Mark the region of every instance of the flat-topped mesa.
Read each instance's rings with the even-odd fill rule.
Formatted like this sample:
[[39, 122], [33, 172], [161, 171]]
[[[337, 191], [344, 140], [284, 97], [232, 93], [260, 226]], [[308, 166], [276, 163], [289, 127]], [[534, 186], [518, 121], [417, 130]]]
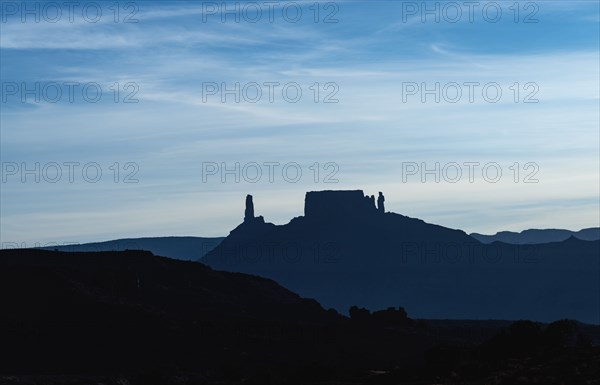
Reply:
[[374, 196], [365, 196], [362, 190], [338, 190], [336, 191], [328, 190], [326, 191], [314, 191], [306, 193], [304, 213], [306, 218], [342, 218], [353, 217], [377, 213]]

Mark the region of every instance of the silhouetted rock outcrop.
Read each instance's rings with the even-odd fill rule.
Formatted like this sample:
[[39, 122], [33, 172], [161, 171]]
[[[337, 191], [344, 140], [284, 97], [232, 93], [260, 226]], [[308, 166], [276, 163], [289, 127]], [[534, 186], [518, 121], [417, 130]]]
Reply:
[[247, 194], [249, 195], [246, 196], [244, 221], [249, 221], [254, 219], [254, 208], [252, 195]]
[[367, 309], [365, 308], [361, 308], [356, 306], [352, 306], [349, 310], [349, 314], [350, 318], [354, 321], [365, 322], [369, 320], [371, 316], [371, 312]]
[[349, 190], [347, 191], [328, 191], [310, 192], [306, 193], [304, 210], [306, 219], [316, 219], [321, 220], [329, 218], [334, 219], [344, 218], [349, 219], [351, 218], [356, 219], [366, 215], [370, 215], [376, 210], [370, 198], [365, 196], [361, 190]]
[[204, 258], [203, 262], [216, 269], [248, 273], [268, 277], [304, 296], [314, 298], [324, 305], [345, 313], [352, 304], [376, 310], [402, 304], [410, 315], [421, 318], [518, 319], [526, 318], [541, 321], [569, 318], [585, 322], [598, 322], [598, 281], [600, 241], [590, 242], [572, 239], [559, 243], [520, 246], [500, 243], [483, 244], [461, 231], [431, 224], [391, 212], [381, 213], [361, 190], [307, 192], [305, 202], [305, 216], [292, 219], [288, 224], [279, 226], [259, 220], [242, 224], [232, 231], [227, 238]]
[[398, 309], [391, 307], [371, 313], [368, 309], [352, 306], [349, 310], [349, 314], [352, 321], [374, 324], [378, 326], [405, 326], [412, 325], [412, 320], [408, 316], [404, 308], [400, 306]]
[[384, 203], [385, 199], [381, 191], [379, 194], [377, 202], [377, 207], [379, 212], [384, 213], [385, 211]]

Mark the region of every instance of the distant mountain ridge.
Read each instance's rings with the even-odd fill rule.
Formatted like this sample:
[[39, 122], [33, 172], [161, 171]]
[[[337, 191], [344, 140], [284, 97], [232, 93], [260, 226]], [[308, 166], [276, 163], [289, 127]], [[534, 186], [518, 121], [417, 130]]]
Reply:
[[373, 196], [365, 196], [361, 190], [307, 192], [305, 200], [305, 216], [293, 218], [288, 224], [278, 226], [264, 221], [262, 217], [248, 216], [213, 250], [201, 260], [215, 269], [253, 274], [270, 278], [300, 295], [316, 299], [326, 307], [333, 307], [344, 314], [351, 305], [375, 309], [401, 305], [411, 314], [421, 318], [492, 319], [531, 319], [539, 321], [566, 318], [598, 323], [598, 283], [600, 241], [584, 241], [574, 238], [559, 242], [531, 245], [514, 245], [499, 242], [484, 244], [460, 230], [450, 229], [398, 214], [376, 209]]
[[68, 252], [96, 252], [138, 250], [150, 251], [155, 255], [165, 256], [173, 259], [189, 261], [198, 261], [224, 239], [223, 237], [213, 237], [172, 236], [168, 237], [148, 237], [119, 239], [101, 242], [55, 246], [41, 247], [42, 250], [52, 250]]
[[513, 244], [537, 244], [553, 242], [560, 242], [565, 240], [572, 236], [578, 239], [589, 241], [595, 241], [600, 240], [600, 227], [586, 228], [578, 231], [574, 231], [562, 229], [530, 229], [519, 232], [503, 231], [497, 233], [493, 235], [487, 235], [476, 233], [472, 233], [469, 235], [483, 243], [491, 243], [496, 241]]

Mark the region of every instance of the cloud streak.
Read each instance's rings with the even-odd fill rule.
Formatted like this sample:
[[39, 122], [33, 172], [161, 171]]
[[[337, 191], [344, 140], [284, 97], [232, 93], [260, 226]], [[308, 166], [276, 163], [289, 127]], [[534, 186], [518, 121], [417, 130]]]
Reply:
[[[357, 188], [386, 192], [388, 209], [466, 231], [522, 230], [527, 227], [564, 227], [574, 229], [598, 225], [598, 178], [599, 67], [597, 24], [578, 21], [591, 15], [585, 3], [561, 8], [553, 3], [540, 10], [544, 23], [526, 26], [487, 23], [427, 24], [411, 21], [399, 24], [398, 8], [386, 11], [354, 2], [340, 2], [339, 23], [327, 25], [306, 20], [300, 23], [201, 23], [202, 8], [190, 3], [140, 5], [139, 24], [98, 23], [26, 24], [14, 21], [1, 25], [2, 82], [97, 82], [106, 90], [114, 83], [138, 83], [140, 103], [30, 103], [24, 107], [17, 97], [2, 105], [2, 130], [1, 157], [3, 162], [98, 162], [107, 168], [114, 163], [136, 162], [140, 168], [138, 184], [128, 186], [110, 182], [110, 174], [97, 186], [84, 183], [31, 184], [12, 181], [2, 184], [2, 241], [89, 241], [127, 236], [184, 234], [214, 236], [227, 234], [240, 220], [242, 200], [246, 193], [254, 193], [258, 212], [278, 224], [302, 213], [303, 194], [309, 190]], [[537, 162], [540, 168], [540, 183], [428, 183], [402, 182], [402, 162], [498, 162], [504, 169], [515, 163]], [[300, 182], [221, 183], [218, 177], [202, 183], [202, 162], [273, 162], [301, 164], [306, 175]], [[202, 83], [296, 83], [302, 86], [303, 98], [292, 104], [278, 96], [272, 104], [265, 97], [259, 103], [221, 103], [219, 94], [203, 100]], [[422, 101], [420, 93], [403, 102], [403, 83], [433, 86], [437, 83], [494, 82], [502, 86], [503, 98], [497, 103], [486, 102], [480, 95], [472, 104], [465, 97], [457, 103]], [[339, 166], [338, 184], [314, 183], [309, 166], [334, 162]], [[527, 82], [537, 83], [539, 103], [522, 103]], [[323, 104], [324, 83], [336, 83], [338, 103]], [[519, 103], [514, 102], [513, 84], [520, 85]], [[314, 83], [320, 84], [319, 103], [314, 103]], [[578, 16], [572, 20], [561, 19], [561, 12]]]

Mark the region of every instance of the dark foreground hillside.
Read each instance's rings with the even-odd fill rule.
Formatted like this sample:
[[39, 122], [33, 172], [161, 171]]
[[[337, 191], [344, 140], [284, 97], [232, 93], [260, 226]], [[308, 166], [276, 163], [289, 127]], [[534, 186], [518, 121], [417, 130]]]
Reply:
[[38, 250], [2, 250], [0, 254], [0, 383], [5, 384], [241, 384], [337, 384], [517, 383], [595, 383], [585, 381], [600, 378], [600, 350], [592, 346], [598, 338], [598, 328], [569, 321], [556, 322], [549, 325], [530, 322], [411, 320], [401, 307], [374, 312], [355, 307], [350, 310], [350, 318], [325, 310], [315, 301], [301, 298], [270, 280], [249, 275], [215, 271], [198, 263], [171, 260], [140, 251], [85, 253], [68, 253]]

